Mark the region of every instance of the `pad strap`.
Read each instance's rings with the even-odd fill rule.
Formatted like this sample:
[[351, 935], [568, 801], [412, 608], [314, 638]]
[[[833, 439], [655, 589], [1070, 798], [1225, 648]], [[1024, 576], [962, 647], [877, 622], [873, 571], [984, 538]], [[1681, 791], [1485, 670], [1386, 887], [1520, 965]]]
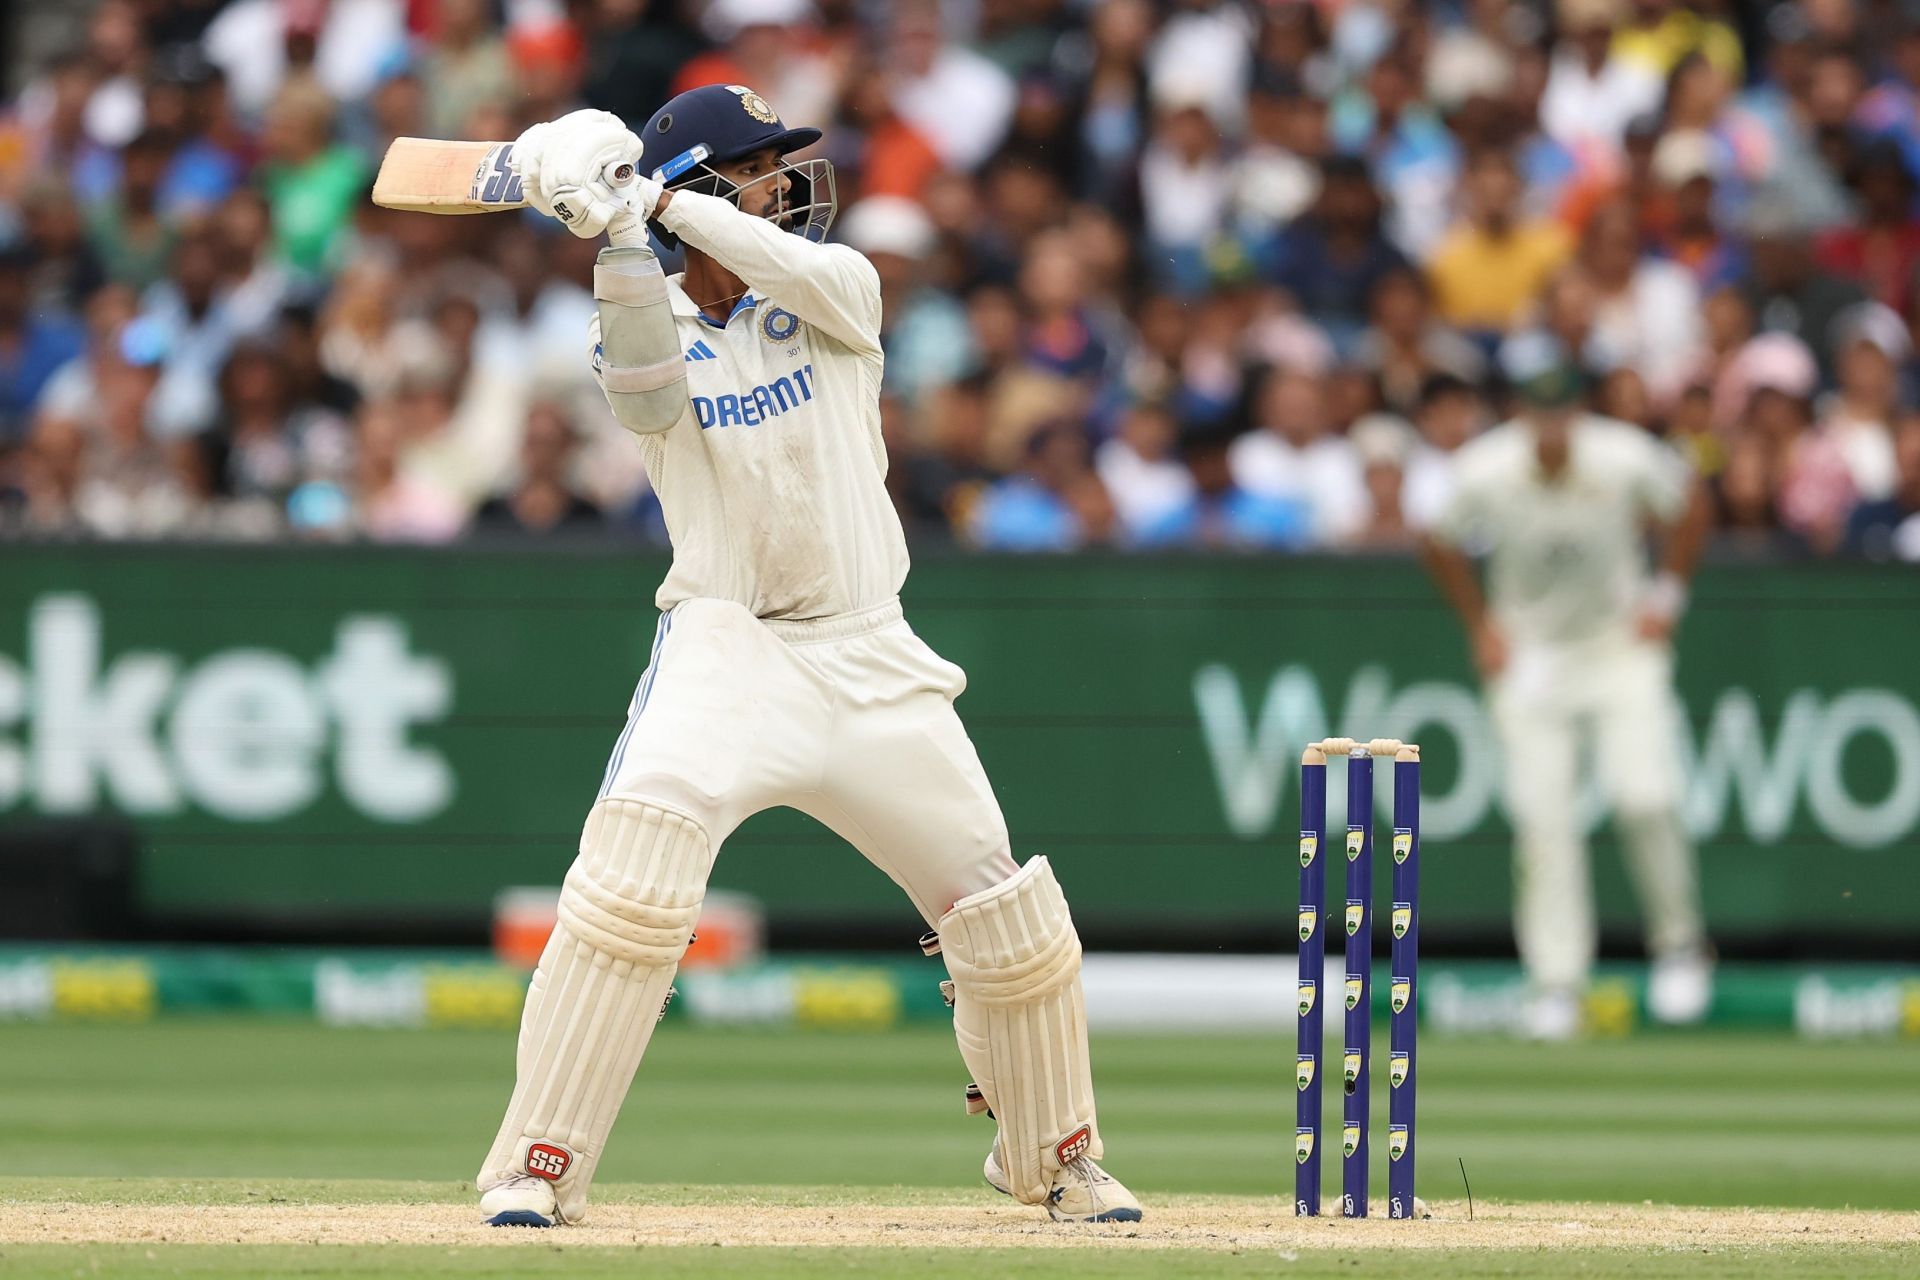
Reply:
[[614, 393], [637, 393], [653, 391], [685, 378], [684, 356], [677, 354], [652, 364], [629, 367], [602, 366], [601, 379], [606, 391]]

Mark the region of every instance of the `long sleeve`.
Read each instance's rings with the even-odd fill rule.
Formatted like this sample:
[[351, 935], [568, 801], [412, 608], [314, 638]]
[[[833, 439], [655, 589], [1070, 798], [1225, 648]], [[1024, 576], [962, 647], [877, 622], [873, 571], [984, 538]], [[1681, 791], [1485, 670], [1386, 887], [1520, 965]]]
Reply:
[[845, 245], [817, 244], [782, 229], [767, 220], [746, 215], [728, 201], [680, 189], [658, 219], [671, 232], [733, 272], [757, 294], [773, 300], [857, 352], [878, 355], [881, 300], [878, 273], [863, 255]]

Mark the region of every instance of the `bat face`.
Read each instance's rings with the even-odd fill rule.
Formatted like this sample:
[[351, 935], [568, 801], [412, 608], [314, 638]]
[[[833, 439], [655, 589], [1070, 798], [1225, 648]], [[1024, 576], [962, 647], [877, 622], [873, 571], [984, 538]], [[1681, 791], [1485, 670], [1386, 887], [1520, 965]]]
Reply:
[[395, 139], [389, 147], [375, 181], [372, 198], [375, 204], [392, 209], [447, 214], [463, 214], [502, 211], [523, 207], [526, 202], [521, 180], [510, 169], [512, 142], [450, 141], [402, 137]]

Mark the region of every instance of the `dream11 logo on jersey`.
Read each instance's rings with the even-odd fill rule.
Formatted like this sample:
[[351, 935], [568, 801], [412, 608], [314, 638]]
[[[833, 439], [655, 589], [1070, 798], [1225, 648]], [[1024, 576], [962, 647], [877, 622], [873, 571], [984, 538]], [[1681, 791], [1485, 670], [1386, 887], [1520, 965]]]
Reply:
[[455, 774], [443, 755], [409, 740], [413, 728], [443, 719], [452, 705], [452, 671], [443, 659], [410, 652], [402, 620], [381, 614], [350, 615], [339, 621], [330, 650], [311, 667], [283, 652], [259, 647], [228, 647], [189, 665], [172, 653], [133, 650], [103, 661], [101, 610], [88, 595], [60, 594], [39, 597], [28, 610], [24, 662], [0, 653], [0, 813], [23, 803], [43, 814], [87, 813], [106, 806], [136, 817], [172, 815], [192, 805], [226, 820], [264, 822], [295, 814], [321, 797], [329, 771], [344, 802], [365, 817], [390, 824], [424, 821], [445, 809], [454, 796]]

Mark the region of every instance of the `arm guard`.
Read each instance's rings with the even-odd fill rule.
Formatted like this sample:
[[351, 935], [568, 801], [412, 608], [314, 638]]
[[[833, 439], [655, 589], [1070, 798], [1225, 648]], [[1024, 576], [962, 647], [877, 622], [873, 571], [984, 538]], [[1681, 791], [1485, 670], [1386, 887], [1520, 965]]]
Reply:
[[617, 419], [629, 430], [645, 435], [661, 433], [674, 426], [689, 409], [684, 360], [669, 302], [665, 275], [651, 249], [642, 245], [602, 249], [596, 262], [594, 280], [599, 336], [594, 352], [594, 372]]

